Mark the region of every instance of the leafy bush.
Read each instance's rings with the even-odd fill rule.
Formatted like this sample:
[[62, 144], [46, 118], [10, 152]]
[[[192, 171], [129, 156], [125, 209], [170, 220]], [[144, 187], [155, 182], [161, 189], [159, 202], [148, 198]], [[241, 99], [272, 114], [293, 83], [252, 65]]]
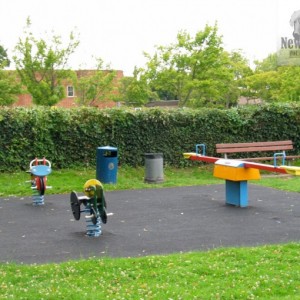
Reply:
[[290, 139], [294, 141], [295, 151], [290, 153], [299, 153], [300, 145], [298, 138], [300, 131], [300, 105], [278, 104], [275, 105], [251, 106], [226, 110], [212, 109], [191, 110], [187, 109], [166, 110], [153, 108], [137, 111], [130, 109], [118, 108], [101, 110], [94, 108], [83, 108], [69, 109], [40, 107], [28, 108], [0, 108], [0, 171], [27, 170], [30, 161], [36, 157], [45, 157], [51, 161], [54, 168], [65, 168], [77, 166], [83, 167], [96, 165], [96, 151], [97, 147], [110, 145], [118, 148], [119, 163], [134, 166], [144, 165], [144, 154], [154, 152], [163, 153], [164, 163], [173, 166], [186, 166], [191, 163], [183, 159], [182, 152], [191, 152], [195, 150], [195, 144], [202, 143], [207, 144], [207, 155], [215, 156], [215, 144], [220, 143], [262, 141]]

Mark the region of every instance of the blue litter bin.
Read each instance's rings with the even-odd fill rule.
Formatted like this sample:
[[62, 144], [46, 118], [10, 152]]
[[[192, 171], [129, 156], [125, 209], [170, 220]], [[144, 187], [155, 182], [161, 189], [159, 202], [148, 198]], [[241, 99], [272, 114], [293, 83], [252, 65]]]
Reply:
[[106, 146], [102, 147], [98, 147], [97, 149], [96, 162], [96, 177], [100, 182], [104, 183], [115, 184], [117, 181], [118, 158], [117, 148], [109, 146]]

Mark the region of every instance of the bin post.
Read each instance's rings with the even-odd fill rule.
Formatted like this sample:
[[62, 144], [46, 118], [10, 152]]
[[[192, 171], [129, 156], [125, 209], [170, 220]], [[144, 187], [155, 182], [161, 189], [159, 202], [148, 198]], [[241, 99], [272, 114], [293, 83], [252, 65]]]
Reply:
[[144, 182], [149, 183], [160, 183], [164, 181], [163, 166], [163, 154], [161, 153], [145, 153], [145, 175]]
[[117, 149], [118, 148], [109, 146], [106, 146], [102, 147], [98, 147], [97, 149], [96, 162], [96, 179], [103, 183], [114, 184], [117, 182], [118, 157]]

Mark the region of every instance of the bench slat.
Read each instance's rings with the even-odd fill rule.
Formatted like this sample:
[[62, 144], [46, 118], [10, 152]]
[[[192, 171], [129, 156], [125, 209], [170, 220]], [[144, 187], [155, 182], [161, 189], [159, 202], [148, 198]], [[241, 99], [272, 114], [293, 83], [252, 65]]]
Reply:
[[[274, 156], [270, 156], [272, 157], [261, 157], [245, 158], [240, 158], [236, 160], [249, 161], [258, 161], [273, 160], [274, 158]], [[292, 160], [298, 158], [300, 158], [300, 154], [299, 156], [287, 156], [286, 155], [285, 160]], [[282, 157], [278, 157], [278, 159], [282, 159]]]
[[285, 145], [287, 146], [272, 146], [248, 147], [244, 147], [226, 148], [219, 148], [216, 150], [218, 154], [219, 153], [228, 153], [247, 152], [254, 152], [273, 151], [288, 150], [292, 150], [294, 146], [290, 145]]
[[[245, 158], [241, 158], [233, 159], [233, 160], [250, 161], [262, 161], [273, 160], [274, 158], [274, 156], [270, 156], [272, 157], [259, 157]], [[291, 160], [298, 159], [300, 158], [300, 154], [299, 156], [287, 156], [286, 155], [285, 160]], [[278, 159], [280, 159], [283, 157], [278, 157]]]
[[300, 158], [300, 155], [289, 155], [284, 158], [286, 159], [295, 159]]
[[[216, 152], [225, 154], [225, 158], [227, 158], [227, 154], [251, 152], [279, 152], [287, 150], [293, 150], [293, 142], [290, 140], [286, 140], [284, 141], [275, 141], [259, 142], [237, 143], [228, 143], [216, 144]], [[241, 160], [258, 161], [271, 160], [275, 157], [271, 156], [269, 157], [261, 157], [245, 158], [241, 158]], [[287, 160], [292, 159], [300, 158], [300, 155], [287, 155], [286, 158]]]
[[276, 141], [262, 142], [258, 142], [240, 143], [222, 143], [216, 144], [216, 147], [219, 148], [227, 148], [238, 147], [242, 146], [243, 147], [260, 146], [264, 146], [289, 145], [293, 145], [293, 143], [291, 140], [287, 140], [285, 141]]

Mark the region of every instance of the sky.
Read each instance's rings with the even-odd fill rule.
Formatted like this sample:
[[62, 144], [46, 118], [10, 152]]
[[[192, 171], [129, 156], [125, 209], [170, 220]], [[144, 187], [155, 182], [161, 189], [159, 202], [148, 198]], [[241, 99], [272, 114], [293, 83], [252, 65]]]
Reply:
[[124, 75], [131, 76], [135, 66], [143, 67], [146, 61], [143, 52], [153, 54], [157, 45], [166, 46], [176, 42], [176, 36], [179, 31], [185, 30], [193, 36], [207, 25], [213, 26], [217, 23], [218, 33], [222, 38], [224, 48], [229, 51], [240, 49], [251, 65], [256, 60], [261, 60], [277, 50], [279, 37], [292, 34], [292, 28], [289, 24], [290, 17], [294, 11], [300, 10], [300, 0], [84, 0], [53, 0], [49, 1], [41, 0], [0, 0], [0, 43], [7, 51], [10, 57], [19, 39], [22, 38], [27, 17], [31, 19], [31, 31], [36, 38], [46, 38], [54, 34], [61, 36], [66, 45], [70, 33], [75, 31], [79, 36], [80, 44], [70, 58], [69, 64], [72, 69], [92, 69], [96, 67], [95, 58], [100, 58], [113, 69], [124, 71]]

